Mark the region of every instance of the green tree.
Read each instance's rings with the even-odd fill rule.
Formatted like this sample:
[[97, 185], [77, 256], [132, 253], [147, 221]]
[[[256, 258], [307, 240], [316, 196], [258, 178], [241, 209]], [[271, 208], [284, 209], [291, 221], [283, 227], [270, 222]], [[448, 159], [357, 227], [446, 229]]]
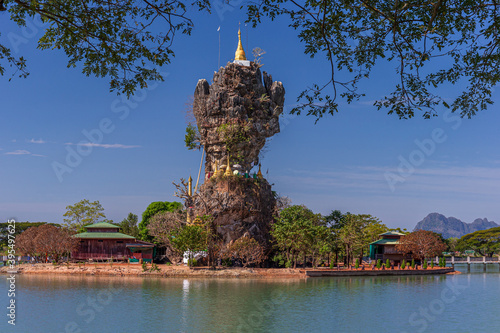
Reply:
[[363, 221], [359, 219], [357, 215], [349, 213], [345, 215], [345, 219], [344, 226], [340, 229], [338, 233], [340, 241], [343, 247], [345, 252], [344, 263], [346, 265], [350, 265], [354, 258], [355, 251], [356, 251], [362, 248], [364, 244], [363, 225]]
[[192, 124], [188, 124], [186, 128], [185, 141], [185, 146], [190, 150], [197, 150], [201, 149], [200, 139], [200, 135], [198, 129]]
[[[418, 111], [426, 118], [436, 115], [436, 109], [441, 105], [465, 117], [471, 117], [491, 104], [492, 89], [500, 80], [500, 76], [496, 75], [500, 40], [497, 1], [431, 1], [395, 2], [391, 0], [367, 1], [333, 0], [317, 1], [257, 0], [247, 4], [247, 21], [256, 26], [266, 17], [272, 20], [281, 16], [287, 17], [286, 23], [296, 31], [306, 54], [313, 58], [321, 56], [329, 63], [324, 79], [311, 85], [298, 96], [298, 103], [291, 113], [307, 112], [318, 119], [327, 114], [332, 115], [339, 111], [339, 98], [351, 103], [365, 95], [358, 87], [364, 79], [369, 79], [376, 64], [389, 62], [393, 65], [396, 82], [386, 95], [376, 99], [374, 105], [402, 118], [412, 118]], [[29, 17], [39, 17], [48, 24], [38, 43], [40, 49], [61, 49], [68, 58], [68, 67], [81, 66], [84, 74], [110, 78], [110, 89], [130, 95], [139, 87], [143, 88], [151, 81], [162, 81], [163, 77], [157, 68], [169, 64], [174, 54], [173, 47], [174, 37], [178, 34], [190, 34], [195, 24], [190, 18], [197, 11], [210, 11], [214, 2], [209, 0], [179, 1], [150, 0], [145, 2], [116, 0], [87, 2], [71, 0], [62, 2], [54, 0], [29, 1], [25, 0], [2, 0], [2, 8], [9, 11], [2, 13], [20, 26], [25, 26]], [[10, 48], [0, 43], [0, 74], [4, 75], [6, 66], [13, 67], [14, 75], [27, 76], [26, 59], [22, 57], [16, 58]], [[462, 82], [468, 84], [449, 105], [440, 94], [440, 86]]]
[[343, 245], [345, 253], [345, 264], [348, 265], [354, 260], [355, 255], [358, 255], [361, 261], [367, 250], [369, 243], [377, 240], [380, 234], [389, 230], [379, 219], [367, 214], [359, 214], [359, 215], [348, 213], [345, 214], [342, 222], [343, 226], [339, 229], [338, 233], [340, 242]]
[[72, 205], [68, 205], [66, 208], [67, 210], [65, 214], [63, 214], [64, 218], [65, 226], [69, 229], [73, 231], [80, 232], [84, 231], [84, 226], [89, 224], [93, 224], [101, 221], [101, 219], [105, 219], [104, 209], [98, 201], [91, 202], [87, 199], [84, 199]]
[[174, 212], [182, 209], [182, 204], [178, 202], [152, 202], [146, 209], [143, 213], [141, 222], [139, 224], [139, 230], [140, 238], [145, 241], [152, 241], [153, 237], [149, 233], [148, 228], [149, 220], [155, 215], [161, 212]]
[[202, 226], [192, 225], [185, 225], [175, 230], [170, 234], [170, 239], [171, 243], [178, 251], [183, 252], [189, 251], [189, 259], [188, 263], [193, 263], [193, 256], [194, 252], [206, 250], [207, 234], [205, 230]]
[[477, 252], [482, 256], [487, 256], [491, 257], [500, 250], [500, 227], [497, 227], [479, 231], [478, 231], [462, 236], [458, 241], [455, 248], [459, 251], [473, 250]]
[[[26, 25], [30, 17], [41, 17], [42, 21], [47, 23], [44, 33], [38, 41], [38, 47], [43, 50], [50, 49], [62, 49], [68, 58], [68, 67], [75, 67], [80, 64], [84, 74], [99, 77], [109, 77], [111, 90], [130, 95], [138, 88], [147, 87], [148, 81], [164, 81], [158, 68], [169, 63], [174, 55], [171, 45], [176, 34], [190, 34], [194, 26], [193, 22], [186, 15], [188, 10], [195, 8], [199, 10], [208, 10], [210, 5], [208, 0], [196, 0], [191, 2], [154, 0], [146, 1], [126, 1], [114, 0], [106, 1], [96, 0], [91, 2], [74, 0], [63, 1], [49, 0], [36, 1], [10, 0], [2, 0], [3, 5], [8, 9], [10, 19], [22, 27]], [[21, 76], [27, 76], [26, 61], [23, 57], [15, 58], [9, 48], [0, 44], [0, 60], [4, 59]], [[0, 74], [4, 74], [6, 66], [0, 63]], [[5, 17], [8, 13], [1, 13]]]
[[[312, 57], [323, 56], [329, 64], [330, 70], [322, 83], [315, 84], [301, 93], [298, 99], [299, 104], [291, 113], [299, 113], [305, 110], [318, 119], [324, 115], [339, 112], [339, 96], [349, 103], [363, 96], [357, 89], [363, 79], [368, 79], [377, 62], [394, 62], [397, 81], [394, 90], [374, 103], [377, 108], [387, 108], [390, 114], [395, 114], [401, 118], [411, 118], [419, 111], [426, 118], [436, 115], [436, 108], [441, 105], [469, 118], [492, 103], [491, 97], [492, 89], [500, 80], [500, 76], [496, 75], [500, 40], [497, 1], [400, 1], [385, 0], [375, 1], [304, 1], [260, 0], [248, 4], [248, 20], [256, 27], [265, 16], [274, 19], [280, 16], [286, 16], [290, 27], [295, 29], [306, 53]], [[462, 81], [468, 82], [467, 86], [449, 106], [440, 94], [440, 86], [449, 83], [455, 84]]]
[[138, 216], [132, 213], [128, 213], [128, 217], [121, 221], [119, 225], [123, 233], [134, 237], [139, 238], [139, 229], [137, 224], [138, 222]]
[[455, 252], [456, 250], [457, 245], [459, 240], [459, 238], [455, 237], [451, 237], [449, 238], [444, 240], [446, 245], [447, 245], [448, 249], [446, 249], [450, 252]]
[[320, 214], [315, 214], [305, 206], [295, 205], [282, 210], [277, 220], [271, 227], [271, 234], [275, 242], [277, 248], [285, 254], [287, 261], [293, 262], [293, 267], [295, 268], [299, 257], [303, 256], [303, 265], [306, 266], [307, 256], [310, 254], [315, 262], [315, 256], [319, 253], [321, 246], [321, 242], [324, 240], [326, 227]]
[[[340, 229], [344, 224], [345, 223], [344, 214], [342, 214], [340, 210], [334, 210], [328, 215], [324, 216], [324, 219], [328, 226], [333, 228]], [[349, 214], [351, 213], [346, 213]]]

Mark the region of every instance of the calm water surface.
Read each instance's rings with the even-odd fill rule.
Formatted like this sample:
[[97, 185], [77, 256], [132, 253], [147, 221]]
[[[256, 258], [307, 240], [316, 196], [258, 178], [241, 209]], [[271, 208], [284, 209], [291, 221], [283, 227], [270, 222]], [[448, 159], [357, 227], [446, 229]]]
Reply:
[[469, 274], [441, 276], [322, 278], [270, 281], [264, 280], [210, 279], [173, 279], [46, 276], [16, 276], [16, 327], [7, 324], [8, 286], [5, 275], [0, 276], [2, 283], [0, 289], [1, 314], [0, 332], [39, 332], [44, 333], [83, 332], [309, 332], [500, 332], [500, 276], [497, 265], [492, 265], [485, 274], [480, 265]]

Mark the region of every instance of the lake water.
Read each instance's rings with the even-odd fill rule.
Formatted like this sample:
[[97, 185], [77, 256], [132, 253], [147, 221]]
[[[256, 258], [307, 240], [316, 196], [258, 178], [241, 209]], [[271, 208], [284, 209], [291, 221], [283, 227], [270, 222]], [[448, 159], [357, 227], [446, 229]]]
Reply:
[[[16, 276], [16, 327], [7, 323], [8, 285], [5, 274], [1, 276], [0, 298], [1, 312], [0, 332], [52, 333], [71, 332], [248, 332], [500, 332], [500, 276], [498, 265], [490, 265], [484, 274], [481, 265], [477, 265], [470, 274], [440, 276], [312, 278], [301, 280], [196, 279], [119, 278], [50, 275]], [[455, 267], [463, 271], [467, 267]]]

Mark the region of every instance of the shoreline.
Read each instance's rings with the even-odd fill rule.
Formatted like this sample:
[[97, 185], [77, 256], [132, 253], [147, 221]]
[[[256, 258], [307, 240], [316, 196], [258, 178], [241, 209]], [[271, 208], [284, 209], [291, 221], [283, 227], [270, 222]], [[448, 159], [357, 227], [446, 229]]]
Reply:
[[[39, 275], [48, 274], [73, 275], [95, 276], [138, 277], [177, 278], [246, 278], [269, 279], [306, 279], [312, 277], [371, 276], [425, 275], [444, 274], [460, 274], [451, 268], [438, 268], [423, 270], [373, 270], [369, 269], [361, 270], [340, 270], [324, 268], [319, 268], [315, 269], [309, 268], [245, 268], [241, 267], [229, 268], [219, 268], [212, 270], [207, 267], [200, 267], [190, 268], [186, 266], [158, 265], [159, 271], [143, 271], [142, 266], [137, 264], [117, 263], [111, 264], [107, 263], [85, 264], [62, 264], [58, 265], [48, 264], [21, 264], [16, 266], [17, 274], [30, 275], [35, 274]], [[9, 274], [9, 267], [3, 266], [0, 269], [0, 274]], [[148, 269], [151, 269], [151, 265], [147, 265]]]
[[[143, 271], [142, 265], [134, 264], [121, 264], [115, 263], [111, 265], [109, 263], [91, 264], [63, 264], [59, 265], [47, 264], [22, 264], [16, 266], [17, 274], [30, 275], [56, 274], [65, 275], [106, 276], [127, 277], [125, 276], [140, 277], [175, 278], [260, 278], [268, 279], [271, 278], [279, 278], [306, 279], [305, 271], [300, 269], [251, 268], [245, 268], [241, 267], [233, 268], [219, 268], [212, 270], [207, 267], [200, 267], [190, 268], [186, 266], [177, 266], [157, 265], [160, 271]], [[8, 268], [4, 266], [0, 268], [0, 274], [8, 274]], [[151, 270], [151, 265], [147, 265], [148, 269]]]

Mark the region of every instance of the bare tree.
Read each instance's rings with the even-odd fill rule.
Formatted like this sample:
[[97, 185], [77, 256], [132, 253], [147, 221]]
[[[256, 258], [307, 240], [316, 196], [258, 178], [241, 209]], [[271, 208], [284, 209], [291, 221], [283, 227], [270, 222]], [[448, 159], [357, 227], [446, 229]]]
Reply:
[[63, 254], [69, 254], [69, 253], [76, 248], [78, 240], [72, 237], [70, 233], [67, 230], [46, 224], [38, 227], [36, 231], [37, 233], [36, 237], [34, 241], [37, 253], [45, 255], [46, 260], [49, 256], [58, 263]]
[[290, 207], [292, 203], [292, 201], [289, 197], [285, 196], [278, 196], [276, 199], [276, 215], [279, 215], [279, 211], [280, 213], [282, 210]]
[[37, 257], [37, 253], [35, 243], [34, 241], [36, 237], [37, 233], [37, 227], [31, 227], [26, 230], [16, 237], [16, 251], [18, 254], [31, 256], [32, 257]]
[[435, 233], [431, 231], [422, 230], [418, 230], [402, 237], [396, 247], [398, 251], [404, 254], [411, 254], [413, 258], [420, 260], [438, 255], [440, 255], [446, 248], [446, 246], [439, 238]]
[[253, 264], [257, 264], [261, 262], [265, 259], [264, 248], [253, 238], [247, 236], [243, 236], [237, 240], [232, 243], [229, 247], [228, 251], [232, 256], [241, 260], [244, 267]]
[[186, 225], [185, 215], [178, 211], [176, 212], [172, 212], [164, 211], [166, 212], [161, 212], [153, 216], [150, 220], [148, 225], [149, 233], [158, 242], [166, 247], [166, 254], [170, 261], [174, 263], [179, 263], [182, 259], [183, 253], [179, 252], [173, 245], [170, 240], [170, 236], [172, 232], [181, 228]]
[[260, 66], [258, 67], [262, 67], [265, 64], [261, 64], [261, 61], [264, 54], [266, 54], [266, 51], [265, 51], [259, 47], [255, 47], [252, 51], [252, 53], [254, 57], [254, 62]]
[[71, 251], [77, 247], [78, 240], [72, 237], [71, 233], [67, 229], [63, 229], [52, 225], [45, 224], [37, 227], [31, 227], [18, 236], [16, 242], [16, 246], [20, 253], [34, 257], [40, 258], [42, 255], [46, 261], [50, 257], [59, 263], [60, 258], [66, 254], [69, 255]]

